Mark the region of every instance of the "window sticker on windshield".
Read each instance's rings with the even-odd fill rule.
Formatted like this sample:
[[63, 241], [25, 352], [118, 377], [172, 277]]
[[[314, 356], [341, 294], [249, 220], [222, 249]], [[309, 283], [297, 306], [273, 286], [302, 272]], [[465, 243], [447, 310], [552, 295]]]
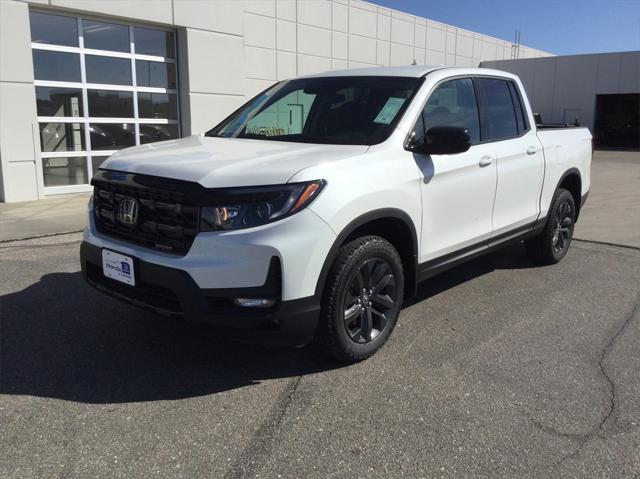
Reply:
[[405, 99], [396, 97], [390, 97], [385, 104], [374, 120], [375, 123], [385, 124], [387, 125], [391, 123], [395, 117], [401, 107], [405, 101]]

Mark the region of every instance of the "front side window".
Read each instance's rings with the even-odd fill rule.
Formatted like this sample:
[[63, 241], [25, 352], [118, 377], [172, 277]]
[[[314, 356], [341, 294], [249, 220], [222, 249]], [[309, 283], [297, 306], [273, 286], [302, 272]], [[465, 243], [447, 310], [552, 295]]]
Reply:
[[117, 150], [126, 147], [179, 137], [177, 82], [175, 51], [175, 32], [77, 17], [70, 15], [56, 15], [30, 10], [30, 18], [34, 72], [44, 185], [47, 188], [86, 184], [103, 161]]
[[509, 88], [509, 82], [501, 79], [485, 78], [477, 78], [476, 83], [481, 113], [482, 141], [493, 141], [513, 138], [518, 136], [518, 122], [516, 117], [516, 113]]
[[415, 93], [423, 82], [423, 78], [379, 77], [361, 77], [353, 76], [298, 79], [280, 83], [253, 99], [209, 132], [208, 136], [263, 139], [267, 140], [311, 143], [372, 145], [383, 141], [390, 135]]
[[424, 132], [435, 126], [453, 126], [468, 129], [473, 144], [480, 142], [480, 129], [477, 105], [471, 78], [450, 80], [443, 82], [433, 91], [425, 105], [418, 123]]

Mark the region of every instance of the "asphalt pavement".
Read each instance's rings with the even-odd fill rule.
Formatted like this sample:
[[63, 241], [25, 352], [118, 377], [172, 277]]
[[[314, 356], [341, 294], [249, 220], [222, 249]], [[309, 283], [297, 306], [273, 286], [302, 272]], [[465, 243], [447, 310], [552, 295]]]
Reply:
[[13, 239], [82, 229], [87, 195], [0, 207], [0, 478], [172, 477], [273, 478], [589, 477], [640, 478], [640, 178], [640, 154], [597, 152], [592, 171], [592, 192], [576, 229], [576, 238], [566, 258], [557, 266], [539, 267], [530, 262], [518, 245], [447, 272], [423, 284], [417, 297], [403, 308], [397, 328], [384, 348], [368, 361], [345, 367], [304, 349], [278, 349], [232, 342], [216, 329], [169, 320], [133, 308], [94, 291], [82, 282], [78, 260], [80, 233], [64, 234], [26, 240]]
[[79, 234], [0, 244], [1, 283], [0, 392], [0, 478], [58, 477], [71, 478], [106, 477], [283, 477], [639, 477], [640, 465], [640, 298], [640, 251], [575, 241], [567, 257], [556, 267], [535, 267], [519, 246], [482, 258], [424, 283], [416, 300], [405, 307], [391, 339], [375, 357], [346, 368], [306, 350], [275, 349], [229, 342], [214, 329], [167, 320], [135, 309], [95, 292], [83, 283], [78, 266]]

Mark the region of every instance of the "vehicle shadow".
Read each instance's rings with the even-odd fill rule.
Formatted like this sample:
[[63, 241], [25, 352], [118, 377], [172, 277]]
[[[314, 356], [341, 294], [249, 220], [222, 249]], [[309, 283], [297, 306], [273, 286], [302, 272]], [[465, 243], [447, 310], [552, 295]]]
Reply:
[[[340, 364], [318, 356], [308, 349], [287, 349], [238, 343], [216, 328], [163, 318], [119, 302], [90, 288], [78, 273], [50, 273], [26, 289], [0, 297], [0, 394], [27, 395], [98, 404], [166, 400], [208, 395], [255, 384], [264, 380], [291, 377], [338, 368]], [[421, 285], [418, 295], [404, 306], [410, 306], [455, 286], [497, 269], [532, 267], [520, 245], [458, 267]]]
[[517, 243], [463, 264], [421, 283], [418, 288], [416, 295], [404, 302], [403, 308], [407, 308], [450, 289], [496, 270], [519, 269], [527, 269], [541, 267], [528, 257], [523, 244]]
[[296, 376], [335, 368], [341, 365], [318, 356], [307, 349], [288, 349], [238, 343], [218, 329], [162, 317], [119, 302], [90, 288], [79, 272], [48, 274], [26, 289], [0, 297], [0, 393], [55, 398], [86, 403], [115, 403], [177, 399], [212, 394], [258, 383], [264, 380]]

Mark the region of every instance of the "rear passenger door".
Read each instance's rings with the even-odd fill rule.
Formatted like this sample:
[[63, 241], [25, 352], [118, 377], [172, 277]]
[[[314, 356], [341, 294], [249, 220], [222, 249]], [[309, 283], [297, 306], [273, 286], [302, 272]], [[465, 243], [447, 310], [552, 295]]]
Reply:
[[515, 82], [509, 79], [480, 77], [473, 79], [480, 109], [481, 143], [492, 144], [496, 157], [497, 183], [493, 214], [493, 239], [506, 235], [510, 232], [521, 229], [537, 219], [539, 212], [539, 201], [544, 171], [543, 153], [537, 135], [531, 127], [523, 101]]

